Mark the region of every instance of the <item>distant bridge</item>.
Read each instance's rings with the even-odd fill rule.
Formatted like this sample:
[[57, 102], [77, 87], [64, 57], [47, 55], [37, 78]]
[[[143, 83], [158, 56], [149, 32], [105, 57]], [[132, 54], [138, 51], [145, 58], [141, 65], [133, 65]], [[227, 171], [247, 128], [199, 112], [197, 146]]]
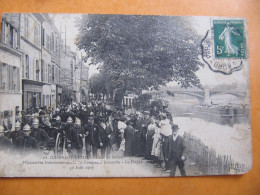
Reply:
[[[225, 95], [227, 94], [232, 95], [240, 99], [244, 99], [246, 96], [247, 95], [245, 91], [229, 90], [212, 90], [207, 89], [203, 90], [167, 90], [167, 93], [173, 96], [176, 94], [182, 94], [193, 97], [197, 98], [199, 101], [204, 103], [205, 104], [209, 104], [210, 98], [217, 95]], [[160, 95], [160, 92], [154, 92], [150, 93], [156, 95]]]
[[228, 94], [241, 98], [245, 98], [246, 96], [246, 92], [237, 91], [225, 90], [221, 91], [213, 90], [207, 90], [207, 89], [203, 91], [201, 90], [186, 90], [188, 91], [182, 90], [168, 90], [170, 93], [175, 94], [183, 94], [195, 97], [199, 99], [202, 99], [209, 98], [216, 95], [223, 95]]
[[246, 93], [245, 91], [241, 92], [242, 91], [236, 91], [224, 90], [222, 91], [210, 91], [209, 97], [210, 95], [210, 97], [216, 95], [223, 95], [227, 94], [235, 96], [240, 98], [244, 98], [246, 97]]

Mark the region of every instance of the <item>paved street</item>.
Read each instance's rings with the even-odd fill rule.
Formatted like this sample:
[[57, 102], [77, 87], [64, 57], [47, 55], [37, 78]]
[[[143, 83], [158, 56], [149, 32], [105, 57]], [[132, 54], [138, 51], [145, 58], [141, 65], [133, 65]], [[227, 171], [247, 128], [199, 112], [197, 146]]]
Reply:
[[[147, 160], [146, 160], [142, 157], [123, 157], [123, 159], [130, 160], [138, 162], [138, 161], [142, 161], [142, 163], [135, 164], [137, 170], [144, 170], [144, 173], [145, 171], [147, 177], [152, 176], [150, 177], [157, 175], [155, 176], [162, 177], [167, 177], [169, 176], [169, 172], [165, 172], [164, 173], [163, 168], [159, 167], [157, 168], [151, 161]], [[186, 174], [189, 176], [194, 176], [203, 175], [194, 162], [192, 162], [188, 157], [187, 160], [185, 162], [185, 166]], [[117, 155], [121, 155], [124, 153], [121, 151], [117, 151], [112, 155], [119, 156]], [[177, 168], [176, 172], [176, 176], [181, 176], [179, 169]], [[101, 157], [101, 155], [98, 150], [98, 156]]]
[[[142, 168], [148, 170], [145, 172], [150, 172], [154, 174], [154, 175], [158, 175], [162, 177], [166, 177], [169, 176], [169, 172], [167, 173], [164, 172], [162, 168], [156, 168], [153, 164], [146, 160], [142, 160], [146, 162], [137, 166], [142, 166]], [[185, 167], [186, 173], [188, 176], [202, 175], [202, 174], [196, 166], [196, 164], [192, 162], [188, 159], [187, 160], [185, 163]], [[179, 169], [177, 168], [176, 172], [176, 176], [181, 176]], [[140, 157], [131, 157], [131, 159], [143, 159]]]

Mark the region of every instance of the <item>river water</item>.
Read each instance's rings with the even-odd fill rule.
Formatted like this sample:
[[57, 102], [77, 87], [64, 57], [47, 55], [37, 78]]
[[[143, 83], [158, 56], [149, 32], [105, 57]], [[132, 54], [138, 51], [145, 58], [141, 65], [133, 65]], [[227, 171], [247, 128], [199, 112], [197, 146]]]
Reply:
[[196, 137], [200, 139], [207, 146], [211, 148], [216, 150], [217, 154], [224, 155], [230, 155], [233, 160], [251, 167], [252, 163], [252, 144], [250, 113], [250, 109], [239, 105], [224, 106], [210, 107], [203, 106], [199, 104], [195, 100], [173, 99], [168, 99], [170, 103], [168, 107], [169, 112], [171, 112], [173, 117], [174, 123], [178, 124], [180, 129], [180, 134], [184, 134], [185, 131]]
[[232, 126], [219, 124], [214, 122], [210, 122], [206, 120], [200, 118], [186, 117], [173, 117], [174, 123], [179, 125], [181, 136], [185, 132], [189, 133], [198, 138], [207, 146], [216, 150], [217, 154], [224, 155], [231, 155], [232, 159], [240, 163], [243, 163], [250, 167], [251, 167], [252, 163], [252, 154], [251, 131], [250, 124], [246, 123], [233, 124]]

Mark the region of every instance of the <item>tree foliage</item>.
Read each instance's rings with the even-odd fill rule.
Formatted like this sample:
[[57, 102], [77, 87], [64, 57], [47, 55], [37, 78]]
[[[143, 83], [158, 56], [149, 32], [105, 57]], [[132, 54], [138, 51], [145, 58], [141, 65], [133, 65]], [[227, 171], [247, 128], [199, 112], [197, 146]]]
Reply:
[[77, 24], [79, 31], [77, 38], [77, 46], [86, 52], [85, 60], [91, 58], [92, 64], [100, 64], [101, 75], [106, 78], [105, 81], [110, 83], [109, 86], [110, 90], [139, 92], [145, 89], [158, 89], [158, 87], [171, 81], [175, 81], [180, 85], [185, 88], [193, 86], [201, 87], [200, 82], [195, 73], [202, 64], [198, 58], [200, 51], [200, 38], [190, 28], [189, 21], [180, 17], [158, 16], [97, 15], [96, 15], [83, 15]]

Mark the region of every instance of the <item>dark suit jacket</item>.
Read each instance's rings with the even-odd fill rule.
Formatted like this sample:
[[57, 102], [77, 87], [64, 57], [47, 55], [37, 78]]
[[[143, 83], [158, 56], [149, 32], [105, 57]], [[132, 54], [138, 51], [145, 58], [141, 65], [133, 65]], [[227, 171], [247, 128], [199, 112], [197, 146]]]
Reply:
[[108, 135], [111, 135], [112, 132], [110, 127], [108, 126], [105, 128], [103, 128], [100, 124], [98, 127], [98, 136], [99, 144], [102, 143], [104, 148], [106, 146], [109, 144], [109, 140]]
[[[175, 160], [181, 160], [181, 158], [185, 150], [185, 148], [186, 148], [184, 139], [179, 134], [178, 136], [175, 142], [176, 142], [177, 151], [176, 149], [177, 155], [176, 153], [177, 159]], [[173, 135], [169, 135], [171, 136], [167, 137], [166, 142], [166, 155], [169, 160], [171, 160], [172, 156], [172, 147], [171, 149], [172, 144], [171, 144], [173, 141]]]
[[83, 141], [81, 135], [80, 137], [80, 133], [82, 136], [84, 133], [83, 128], [81, 127], [77, 127], [75, 124], [71, 129], [70, 134], [69, 132], [68, 138], [71, 142], [71, 148], [77, 148], [75, 149], [82, 148], [83, 148]]
[[38, 144], [36, 139], [30, 136], [21, 135], [23, 136], [19, 136], [16, 141], [16, 148], [21, 151], [26, 152], [30, 152], [30, 151], [38, 149]]
[[88, 143], [88, 144], [97, 146], [99, 145], [98, 134], [98, 127], [94, 122], [93, 126], [92, 124], [89, 124], [85, 125], [84, 130], [86, 134], [88, 131], [88, 134], [85, 139], [86, 143]]

